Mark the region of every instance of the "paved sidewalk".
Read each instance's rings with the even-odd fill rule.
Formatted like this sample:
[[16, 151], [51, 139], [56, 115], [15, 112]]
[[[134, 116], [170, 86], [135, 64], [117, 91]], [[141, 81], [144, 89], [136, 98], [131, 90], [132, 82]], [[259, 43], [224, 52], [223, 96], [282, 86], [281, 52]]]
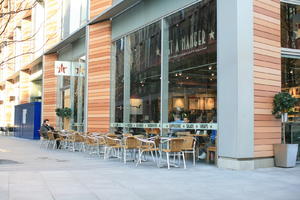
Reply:
[[115, 160], [106, 161], [80, 153], [40, 149], [38, 141], [25, 140], [17, 138], [0, 136], [0, 200], [104, 200], [193, 200], [220, 199], [224, 200], [231, 199], [242, 200], [246, 199], [265, 200], [300, 200], [300, 166], [290, 169], [273, 168], [250, 171], [236, 171], [219, 169], [211, 165], [200, 163], [195, 167], [188, 163], [188, 169], [176, 168], [169, 170], [162, 168], [158, 169], [150, 162], [138, 167], [131, 163], [125, 165]]

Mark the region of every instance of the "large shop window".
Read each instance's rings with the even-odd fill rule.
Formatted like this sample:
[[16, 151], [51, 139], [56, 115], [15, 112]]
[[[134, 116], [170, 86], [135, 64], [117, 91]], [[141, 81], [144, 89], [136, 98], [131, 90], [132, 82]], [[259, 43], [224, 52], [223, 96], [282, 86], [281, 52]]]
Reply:
[[210, 3], [197, 5], [177, 13], [167, 18], [169, 29], [169, 50], [170, 48], [169, 60], [169, 122], [175, 121], [180, 119], [186, 122], [197, 123], [203, 123], [216, 122], [217, 77], [216, 58], [216, 17], [214, 1]]
[[281, 3], [281, 41], [282, 47], [286, 48], [299, 49], [300, 49], [300, 5], [289, 4], [285, 3]]
[[160, 20], [126, 36], [114, 42], [112, 50], [112, 102], [111, 107], [112, 119], [111, 117], [112, 126], [120, 129], [124, 127], [139, 133], [147, 128], [160, 129], [165, 133], [169, 131], [174, 124], [181, 123], [178, 128], [195, 130], [199, 128], [215, 129], [216, 126], [200, 126], [206, 123], [216, 123], [217, 103], [217, 75], [216, 52], [216, 4], [214, 0], [207, 0], [195, 4], [174, 14]]
[[[300, 58], [291, 58], [283, 57], [282, 60], [282, 91], [287, 92], [288, 92], [294, 97], [298, 99], [298, 101], [296, 105], [288, 114], [288, 122], [285, 126], [286, 140], [287, 143], [296, 144], [300, 144]], [[298, 156], [297, 160], [300, 160], [300, 150], [299, 148]]]
[[113, 108], [115, 112], [113, 121], [121, 123], [123, 122], [123, 114], [124, 102], [123, 104], [124, 98], [124, 39], [119, 39], [121, 40], [116, 41], [113, 46], [113, 51], [115, 51], [114, 55], [115, 65], [115, 78], [116, 82], [115, 80], [114, 94], [114, 100], [115, 104]]
[[132, 123], [149, 122], [158, 123], [160, 119], [160, 88], [161, 60], [160, 56], [161, 50], [161, 32], [160, 23], [156, 23], [151, 25], [128, 36], [128, 46], [130, 46], [130, 57], [129, 61], [130, 69], [130, 122]]

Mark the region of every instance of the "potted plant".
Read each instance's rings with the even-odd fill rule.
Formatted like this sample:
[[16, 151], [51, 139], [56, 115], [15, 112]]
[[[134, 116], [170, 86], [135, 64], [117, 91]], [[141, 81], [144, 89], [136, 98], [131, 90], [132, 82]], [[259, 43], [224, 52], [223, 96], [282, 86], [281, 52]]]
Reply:
[[[72, 110], [70, 108], [66, 107], [62, 108], [56, 108], [55, 111], [57, 116], [61, 118], [62, 124], [64, 121], [64, 119], [68, 119], [71, 118], [72, 112]], [[61, 125], [60, 127], [62, 127]]]
[[288, 112], [290, 112], [297, 102], [297, 99], [291, 96], [289, 93], [285, 92], [280, 92], [274, 96], [273, 103], [273, 108], [272, 113], [276, 118], [280, 118], [281, 116], [282, 128], [282, 143], [280, 144], [275, 144], [274, 147], [275, 161], [275, 165], [279, 167], [295, 167], [296, 163], [298, 148], [298, 144], [286, 144], [285, 125], [285, 124], [288, 120]]

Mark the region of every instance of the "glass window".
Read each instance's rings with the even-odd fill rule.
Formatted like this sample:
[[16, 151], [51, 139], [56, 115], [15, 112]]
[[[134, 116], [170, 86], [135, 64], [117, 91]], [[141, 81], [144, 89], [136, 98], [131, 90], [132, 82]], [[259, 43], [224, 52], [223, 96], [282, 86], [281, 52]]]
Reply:
[[[282, 58], [282, 90], [288, 92], [293, 96], [300, 99], [300, 59], [288, 58]], [[300, 101], [298, 101], [297, 105], [294, 107], [292, 112], [290, 113], [289, 118], [290, 121], [300, 121]]]
[[36, 57], [40, 56], [43, 52], [44, 40], [43, 35], [44, 37], [44, 5], [41, 1], [41, 3], [37, 3], [35, 8], [34, 9], [34, 32], [35, 38], [34, 42], [35, 54]]
[[87, 12], [88, 6], [87, 8], [88, 1], [86, 0], [79, 0], [78, 2], [74, 3], [73, 3], [69, 0], [64, 0], [62, 3], [62, 13], [63, 11], [62, 20], [63, 24], [62, 29], [62, 38], [65, 38], [73, 32], [77, 30], [82, 25], [87, 22]]
[[124, 39], [120, 39], [114, 43], [114, 47], [115, 51], [113, 56], [115, 61], [114, 67], [115, 67], [114, 77], [115, 81], [114, 90], [114, 100], [114, 107], [113, 109], [115, 110], [114, 117], [114, 122], [119, 122], [119, 123], [123, 122], [124, 94]]
[[70, 119], [64, 119], [63, 125], [62, 129], [70, 129], [78, 131], [84, 131], [84, 124], [85, 90], [85, 82], [86, 60], [86, 56], [81, 56], [72, 61], [68, 61], [71, 63], [71, 72], [70, 76], [64, 76], [59, 79], [60, 85], [60, 92], [59, 97], [60, 95], [59, 103], [60, 107], [64, 108], [67, 107], [72, 109], [72, 115]]
[[129, 35], [128, 37], [130, 49], [130, 58], [129, 62], [130, 70], [130, 122], [132, 123], [151, 122], [156, 123], [160, 121], [160, 84], [161, 64], [161, 60], [160, 56], [161, 52], [161, 30], [160, 21]]
[[71, 87], [73, 95], [71, 94], [72, 98], [73, 98], [72, 102], [73, 102], [72, 108], [73, 112], [72, 121], [72, 129], [75, 130], [80, 131], [84, 131], [84, 109], [85, 103], [84, 105], [85, 89], [85, 74], [86, 58], [87, 57], [83, 56], [79, 58], [79, 59], [72, 63], [73, 67], [73, 74], [72, 78], [73, 83], [73, 87]]
[[285, 3], [281, 3], [281, 46], [285, 48], [300, 49], [300, 5], [289, 4]]
[[[297, 58], [287, 58], [283, 57], [282, 60], [282, 91], [287, 92], [288, 92], [294, 97], [298, 99], [298, 102], [297, 102], [295, 107], [288, 113], [288, 123], [286, 123], [285, 128], [285, 134], [286, 138], [285, 138], [287, 143], [296, 144], [300, 144], [300, 110], [300, 100], [299, 102], [300, 96], [300, 58], [296, 59]], [[300, 160], [300, 148], [299, 150], [297, 159]]]
[[[166, 123], [172, 122], [179, 117], [182, 121], [193, 123], [216, 123], [217, 81], [216, 46], [216, 5], [215, 0], [206, 0], [174, 14], [164, 19], [147, 26], [113, 43], [112, 54], [112, 102], [111, 111], [112, 115], [111, 122], [118, 122], [112, 125], [119, 128], [124, 126], [126, 131], [136, 131], [140, 133], [146, 128], [160, 129], [164, 132], [172, 126]], [[212, 130], [215, 126], [192, 124], [188, 127], [185, 123], [183, 127], [190, 129], [203, 128]], [[162, 26], [164, 30], [162, 36]], [[164, 61], [163, 66], [161, 61]]]
[[205, 1], [181, 11], [167, 18], [169, 30], [169, 103], [169, 122], [181, 120], [192, 123], [201, 123], [216, 122], [217, 82], [216, 47], [216, 8], [215, 1]]
[[[15, 42], [15, 57], [16, 55], [15, 62], [15, 71], [18, 71], [20, 68], [22, 64], [22, 42]], [[15, 40], [17, 41], [21, 41], [22, 39], [22, 34], [21, 29], [20, 27], [16, 27], [15, 32]]]

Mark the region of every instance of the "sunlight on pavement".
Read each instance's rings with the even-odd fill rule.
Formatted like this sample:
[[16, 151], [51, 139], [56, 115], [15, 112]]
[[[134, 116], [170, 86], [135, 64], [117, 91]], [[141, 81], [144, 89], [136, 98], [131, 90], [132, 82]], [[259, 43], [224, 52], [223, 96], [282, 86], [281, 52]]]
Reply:
[[0, 147], [0, 152], [5, 153], [10, 152], [10, 151], [6, 149], [1, 149]]

